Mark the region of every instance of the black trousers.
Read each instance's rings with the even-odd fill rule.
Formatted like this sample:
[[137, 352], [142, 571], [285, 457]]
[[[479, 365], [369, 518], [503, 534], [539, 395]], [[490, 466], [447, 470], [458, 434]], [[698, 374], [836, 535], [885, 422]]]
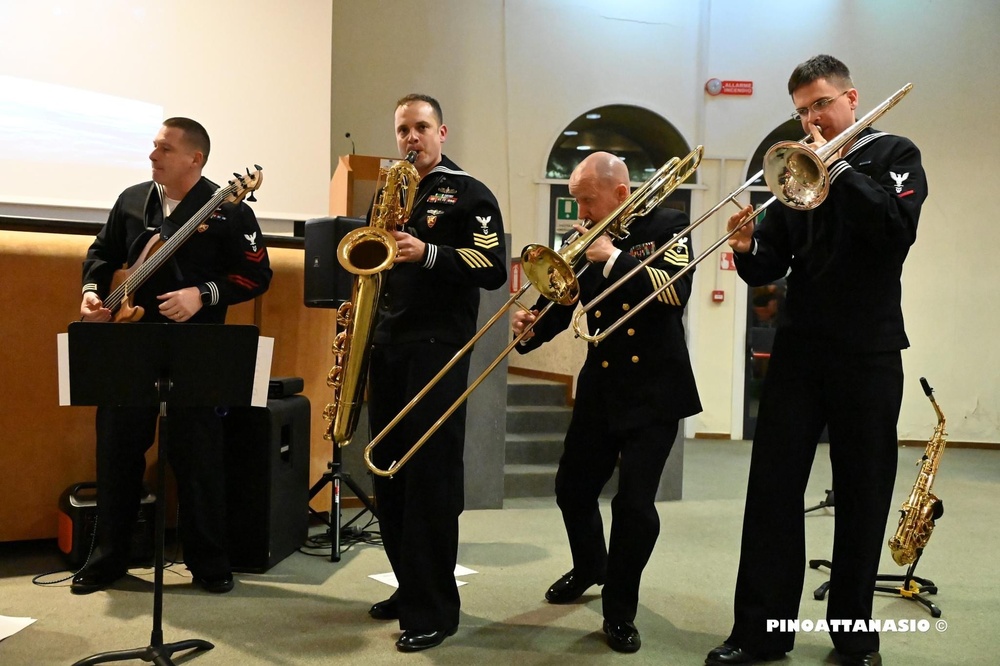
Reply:
[[[664, 466], [678, 432], [678, 420], [623, 428], [596, 402], [578, 394], [556, 478], [556, 498], [563, 517], [572, 554], [574, 572], [586, 578], [591, 577], [605, 582], [602, 594], [604, 618], [610, 622], [634, 621], [637, 611], [641, 574], [650, 557], [658, 537], [660, 525], [654, 502]], [[618, 490], [611, 503], [612, 519], [609, 547], [606, 543], [598, 500], [602, 489], [613, 474], [616, 463], [620, 466]]]
[[[231, 573], [226, 547], [224, 441], [221, 421], [212, 408], [171, 408], [167, 416], [168, 446], [167, 457], [176, 477], [180, 513], [179, 532], [183, 546], [185, 563], [196, 577], [211, 577]], [[97, 411], [97, 470], [98, 540], [100, 551], [94, 564], [114, 568], [126, 568], [129, 558], [129, 545], [142, 494], [142, 481], [146, 466], [145, 452], [152, 446], [156, 432], [158, 407], [99, 407]]]
[[[399, 625], [402, 630], [425, 631], [449, 629], [459, 624], [460, 599], [454, 573], [457, 560], [460, 515], [464, 508], [464, 441], [466, 409], [464, 403], [393, 477], [374, 476], [374, 488], [384, 549], [400, 586], [394, 595], [399, 609]], [[369, 413], [373, 437], [380, 432], [453, 356], [458, 347], [429, 342], [415, 342], [397, 345], [375, 345], [370, 362]], [[468, 353], [408, 416], [373, 450], [372, 461], [383, 470], [404, 455], [467, 387], [469, 360]]]
[[[826, 616], [827, 620], [870, 620], [875, 583], [896, 474], [897, 446], [896, 426], [902, 397], [902, 368], [900, 352], [848, 354], [778, 332], [762, 394], [756, 433], [753, 445], [742, 536], [741, 554], [735, 597], [735, 624], [728, 642], [755, 653], [787, 651], [793, 648], [794, 633], [767, 632], [766, 620], [796, 619], [798, 615], [806, 564], [804, 514], [804, 495], [819, 437], [825, 424], [829, 428], [830, 454], [836, 502], [832, 567]], [[844, 653], [878, 651], [878, 633], [830, 632], [835, 648]]]

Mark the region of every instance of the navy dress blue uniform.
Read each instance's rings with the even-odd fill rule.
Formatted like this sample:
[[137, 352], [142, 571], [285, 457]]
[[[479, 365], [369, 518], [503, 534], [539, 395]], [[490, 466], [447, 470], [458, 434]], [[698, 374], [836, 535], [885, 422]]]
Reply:
[[[585, 362], [578, 376], [575, 404], [556, 478], [556, 499], [561, 510], [572, 554], [574, 572], [580, 579], [604, 581], [603, 600], [605, 620], [615, 623], [635, 621], [641, 574], [651, 554], [659, 532], [659, 520], [654, 503], [662, 471], [677, 433], [679, 420], [702, 411], [684, 337], [682, 313], [692, 291], [692, 269], [604, 341], [590, 345]], [[687, 215], [665, 207], [631, 223], [627, 239], [612, 241], [621, 251], [606, 278], [603, 274], [604, 264], [593, 265], [580, 275], [581, 301], [584, 305], [688, 226]], [[589, 331], [606, 328], [691, 261], [691, 238], [681, 237], [660, 257], [586, 315]], [[556, 304], [533, 327], [535, 335], [516, 348], [525, 354], [552, 339], [570, 324], [575, 307]], [[612, 502], [612, 523], [609, 546], [606, 542], [598, 502], [601, 490], [613, 474], [616, 462], [619, 466], [619, 489]], [[548, 302], [542, 298], [533, 308], [539, 310]]]
[[[423, 263], [399, 263], [387, 271], [369, 369], [369, 416], [373, 437], [387, 425], [475, 333], [481, 289], [495, 290], [505, 284], [507, 275], [504, 230], [499, 205], [490, 190], [443, 155], [440, 163], [421, 179], [406, 231], [427, 244]], [[464, 508], [464, 471], [465, 407], [464, 403], [393, 478], [375, 476], [374, 486], [383, 545], [399, 585], [395, 596], [402, 631], [428, 632], [451, 629], [459, 625], [460, 598], [454, 576], [459, 536], [459, 517]], [[467, 387], [470, 354], [466, 355], [372, 452], [372, 462], [383, 470], [402, 457]]]
[[[915, 238], [920, 210], [928, 191], [918, 149], [909, 139], [867, 129], [863, 130], [847, 155], [830, 165], [831, 185], [827, 200], [811, 212], [772, 205], [756, 226], [750, 253], [735, 253], [738, 274], [753, 287], [787, 276], [787, 295], [762, 392], [749, 476], [735, 604], [735, 627], [726, 642], [758, 655], [786, 652], [793, 648], [794, 633], [766, 631], [766, 620], [797, 619], [805, 571], [804, 495], [819, 436], [828, 426], [833, 483], [837, 496], [834, 542], [827, 619], [867, 621], [872, 615], [873, 592], [897, 467], [897, 422], [902, 396], [903, 375], [900, 350], [908, 347], [900, 304], [902, 265]], [[878, 633], [833, 632], [834, 647], [844, 655], [878, 651]]]
[[[207, 228], [194, 234], [134, 295], [134, 303], [145, 308], [142, 323], [171, 322], [159, 312], [156, 295], [196, 285], [202, 293], [203, 306], [188, 322], [224, 324], [228, 306], [266, 292], [272, 273], [259, 226], [252, 210], [244, 203], [225, 203], [206, 220]], [[187, 566], [196, 578], [211, 579], [231, 573], [226, 547], [225, 498], [222, 423], [214, 408], [175, 408], [171, 411], [169, 461], [176, 473], [180, 514], [179, 528]], [[154, 407], [99, 407], [97, 411], [97, 457], [98, 549], [90, 564], [107, 572], [123, 571], [128, 565], [130, 537], [142, 493], [142, 479], [146, 465], [144, 454], [154, 441], [158, 409]], [[167, 239], [211, 198], [218, 186], [202, 177], [168, 216], [164, 216], [159, 187], [150, 181], [127, 188], [118, 198], [108, 218], [89, 249], [83, 267], [83, 292], [91, 291], [106, 299], [114, 272], [126, 264], [132, 265], [153, 233]]]

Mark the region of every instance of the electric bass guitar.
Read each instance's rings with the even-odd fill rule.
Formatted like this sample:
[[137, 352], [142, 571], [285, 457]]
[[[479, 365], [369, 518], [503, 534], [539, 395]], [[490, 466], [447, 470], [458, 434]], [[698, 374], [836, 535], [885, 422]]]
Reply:
[[246, 176], [236, 173], [227, 186], [219, 187], [210, 199], [168, 239], [163, 239], [158, 232], [151, 237], [137, 259], [131, 266], [116, 271], [112, 277], [111, 292], [104, 300], [104, 305], [111, 311], [113, 322], [134, 322], [140, 320], [144, 314], [144, 308], [133, 304], [134, 294], [150, 277], [170, 259], [180, 246], [193, 236], [216, 209], [224, 203], [237, 203], [250, 193], [249, 201], [255, 201], [252, 193], [262, 185], [262, 167], [255, 165], [255, 171], [251, 173], [248, 168]]

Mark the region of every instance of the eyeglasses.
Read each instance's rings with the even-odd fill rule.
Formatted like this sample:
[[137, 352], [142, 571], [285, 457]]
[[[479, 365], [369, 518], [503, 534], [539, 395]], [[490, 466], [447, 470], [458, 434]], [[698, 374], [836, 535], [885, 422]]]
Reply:
[[796, 109], [790, 116], [792, 120], [799, 120], [811, 113], [820, 113], [830, 106], [836, 100], [851, 91], [847, 90], [834, 97], [829, 97], [818, 100], [805, 109], [805, 107]]

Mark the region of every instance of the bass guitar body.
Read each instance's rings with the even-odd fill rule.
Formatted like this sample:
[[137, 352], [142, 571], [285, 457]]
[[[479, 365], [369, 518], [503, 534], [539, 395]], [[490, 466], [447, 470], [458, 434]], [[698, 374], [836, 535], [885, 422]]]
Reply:
[[105, 306], [112, 310], [112, 322], [138, 322], [145, 313], [145, 309], [141, 306], [134, 305], [134, 293], [139, 286], [134, 278], [137, 270], [162, 247], [165, 242], [158, 233], [152, 233], [136, 260], [128, 267], [117, 270], [113, 275], [111, 285], [111, 293], [115, 293], [122, 289], [123, 297], [119, 303], [106, 303]]

